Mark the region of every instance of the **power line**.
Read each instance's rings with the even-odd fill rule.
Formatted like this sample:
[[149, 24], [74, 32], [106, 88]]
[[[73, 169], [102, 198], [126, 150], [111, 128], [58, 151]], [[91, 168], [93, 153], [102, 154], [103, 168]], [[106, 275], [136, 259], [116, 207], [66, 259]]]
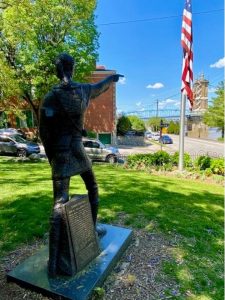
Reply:
[[[156, 103], [158, 102], [156, 101], [160, 102], [164, 101], [170, 98], [180, 95], [180, 92], [175, 94], [168, 96], [160, 98], [163, 99], [161, 101], [159, 100], [157, 99], [159, 98], [153, 99], [150, 101]], [[150, 104], [147, 104], [143, 105], [143, 107], [148, 107], [153, 105]]]
[[[103, 23], [97, 25], [99, 26], [104, 26], [115, 25], [124, 24], [133, 23], [144, 22], [155, 21], [159, 21], [169, 19], [180, 17], [182, 17], [182, 15], [172, 15], [174, 16], [157, 17], [150, 18], [144, 19], [140, 19], [124, 21], [113, 22], [107, 23]], [[221, 9], [206, 11], [198, 12], [192, 14], [194, 15], [199, 15], [203, 14], [219, 12], [224, 11], [224, 8], [221, 8]]]

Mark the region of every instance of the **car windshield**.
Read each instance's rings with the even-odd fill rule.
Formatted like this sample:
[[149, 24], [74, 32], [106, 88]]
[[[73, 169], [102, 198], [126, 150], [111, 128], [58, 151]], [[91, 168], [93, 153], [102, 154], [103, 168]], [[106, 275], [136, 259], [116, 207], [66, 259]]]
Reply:
[[10, 137], [17, 142], [22, 143], [26, 143], [28, 142], [19, 135], [13, 135], [15, 136]]

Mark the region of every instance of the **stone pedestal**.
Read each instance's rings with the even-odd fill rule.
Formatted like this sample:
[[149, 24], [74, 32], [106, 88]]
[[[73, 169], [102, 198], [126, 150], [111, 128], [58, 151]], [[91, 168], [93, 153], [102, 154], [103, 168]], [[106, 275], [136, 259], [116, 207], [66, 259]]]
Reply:
[[41, 249], [34, 255], [30, 257], [7, 274], [8, 281], [12, 281], [17, 283], [24, 287], [32, 289], [45, 295], [57, 299], [84, 300], [89, 299], [94, 288], [102, 285], [106, 277], [118, 261], [131, 241], [132, 231], [121, 227], [113, 226], [104, 224], [107, 231], [106, 235], [101, 238], [99, 244], [100, 250], [100, 254], [94, 259], [81, 271], [71, 277], [65, 276], [61, 276], [54, 279], [50, 279], [47, 274], [48, 249], [47, 245]]

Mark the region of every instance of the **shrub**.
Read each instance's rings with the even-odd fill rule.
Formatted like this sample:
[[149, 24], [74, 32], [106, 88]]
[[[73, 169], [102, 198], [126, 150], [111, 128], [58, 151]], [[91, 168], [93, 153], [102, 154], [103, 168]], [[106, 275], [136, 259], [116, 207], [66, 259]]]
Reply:
[[[191, 167], [192, 165], [192, 160], [190, 154], [185, 152], [184, 155], [184, 167]], [[179, 152], [175, 152], [173, 156], [172, 157], [172, 161], [175, 166], [178, 166], [179, 162]]]
[[167, 152], [163, 151], [158, 151], [153, 154], [153, 164], [157, 166], [161, 166], [169, 163], [170, 161], [171, 163], [171, 158], [169, 154]]
[[[149, 170], [151, 166], [157, 170], [161, 170], [170, 171], [174, 168], [172, 167], [178, 165], [179, 158], [179, 154], [177, 151], [173, 156], [164, 151], [158, 151], [154, 153], [142, 154], [137, 154], [129, 155], [127, 159], [126, 167], [130, 168], [139, 169], [147, 169]], [[223, 158], [211, 158], [208, 156], [200, 156], [194, 162], [197, 167], [197, 171], [201, 173], [205, 176], [210, 176], [214, 174], [219, 175], [224, 175], [224, 162]], [[192, 167], [193, 165], [191, 157], [188, 153], [184, 153], [184, 167]]]
[[206, 168], [204, 172], [204, 174], [208, 177], [212, 175], [213, 173], [211, 169], [212, 168]]
[[173, 161], [171, 155], [164, 151], [157, 151], [157, 152], [150, 154], [152, 153], [144, 154], [139, 154], [129, 155], [127, 159], [127, 166], [131, 168], [142, 168], [140, 169], [148, 168], [152, 166], [156, 167], [156, 169], [161, 169], [162, 166], [164, 170], [172, 170], [173, 166]]
[[210, 168], [213, 174], [224, 175], [224, 159], [222, 158], [215, 158], [211, 160]]
[[96, 132], [91, 131], [87, 131], [87, 137], [90, 138], [96, 138], [97, 136]]
[[197, 168], [198, 166], [200, 170], [204, 170], [208, 168], [210, 168], [211, 158], [208, 156], [199, 156], [196, 160], [196, 162]]
[[136, 154], [132, 155], [129, 155], [127, 159], [127, 163], [128, 167], [135, 168], [139, 167], [140, 166], [148, 167], [152, 165], [153, 159], [153, 154]]

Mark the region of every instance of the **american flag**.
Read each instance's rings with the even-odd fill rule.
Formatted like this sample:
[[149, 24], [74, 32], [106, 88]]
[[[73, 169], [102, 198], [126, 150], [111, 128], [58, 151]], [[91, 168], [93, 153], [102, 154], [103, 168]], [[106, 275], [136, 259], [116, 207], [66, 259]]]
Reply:
[[190, 103], [190, 107], [192, 110], [193, 104], [193, 94], [191, 86], [191, 81], [193, 81], [193, 71], [192, 66], [193, 62], [192, 41], [193, 41], [192, 30], [192, 9], [191, 0], [186, 0], [184, 9], [183, 14], [181, 41], [181, 42], [183, 50], [183, 58], [182, 77], [182, 81], [181, 92], [187, 95], [188, 100], [189, 99]]

